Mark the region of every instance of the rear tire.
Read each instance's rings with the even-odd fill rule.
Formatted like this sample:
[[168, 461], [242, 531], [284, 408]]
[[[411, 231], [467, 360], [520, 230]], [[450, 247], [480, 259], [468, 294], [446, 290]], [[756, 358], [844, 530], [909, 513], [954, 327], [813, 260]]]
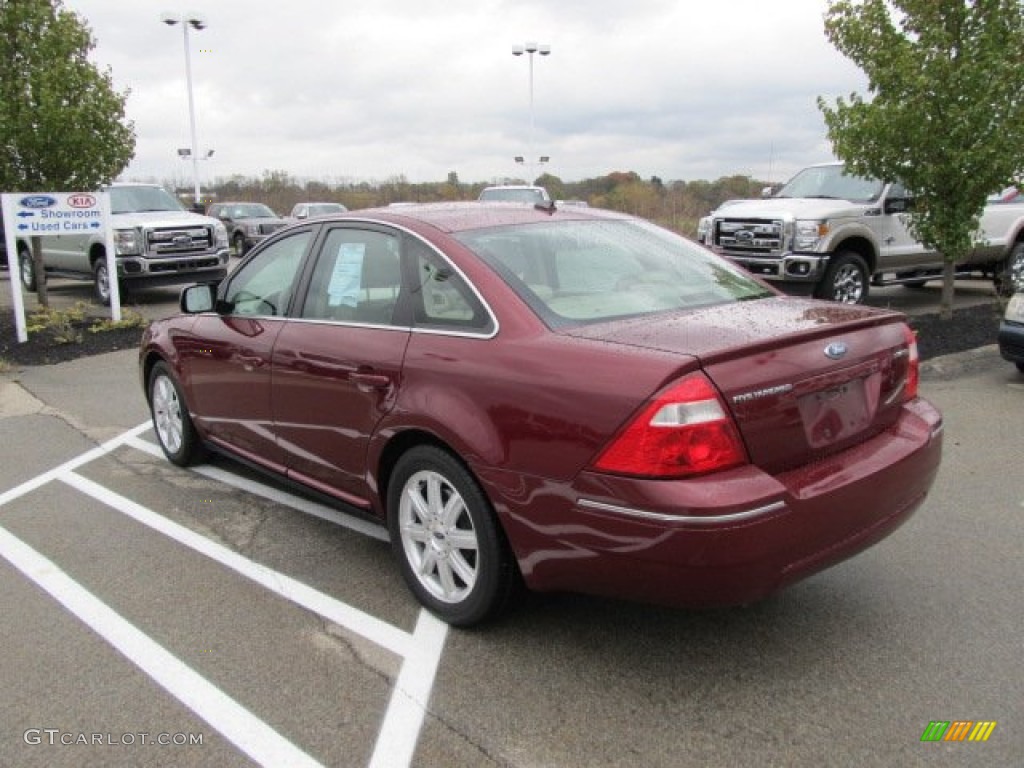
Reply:
[[19, 277], [25, 291], [32, 292], [36, 291], [37, 285], [32, 254], [28, 249], [21, 247], [18, 250]]
[[815, 293], [818, 298], [849, 304], [862, 304], [867, 297], [869, 290], [869, 277], [867, 265], [858, 254], [848, 251], [839, 253], [831, 260], [824, 278]]
[[468, 470], [452, 455], [434, 446], [416, 446], [402, 456], [395, 466], [388, 488], [388, 521], [393, 551], [408, 587], [425, 607], [451, 625], [465, 627], [480, 623], [497, 614], [505, 605], [517, 581], [516, 565], [490, 502]]

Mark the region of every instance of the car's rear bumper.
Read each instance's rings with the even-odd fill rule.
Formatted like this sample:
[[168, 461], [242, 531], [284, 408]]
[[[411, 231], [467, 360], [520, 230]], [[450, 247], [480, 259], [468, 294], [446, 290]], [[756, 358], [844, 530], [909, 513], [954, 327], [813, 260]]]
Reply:
[[942, 454], [942, 416], [926, 401], [914, 400], [891, 428], [854, 448], [774, 477], [750, 466], [688, 481], [649, 481], [583, 472], [568, 495], [563, 485], [484, 472], [482, 476], [501, 517], [527, 583], [532, 589], [576, 591], [677, 605], [735, 604], [753, 601], [853, 555], [884, 538], [904, 522], [923, 501], [935, 477]]

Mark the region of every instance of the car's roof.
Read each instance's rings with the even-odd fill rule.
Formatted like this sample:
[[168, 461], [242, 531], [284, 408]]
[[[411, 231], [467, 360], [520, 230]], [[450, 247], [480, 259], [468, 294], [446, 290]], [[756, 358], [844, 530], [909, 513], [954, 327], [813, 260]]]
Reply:
[[629, 220], [633, 217], [613, 211], [575, 206], [560, 208], [553, 206], [533, 206], [510, 202], [456, 202], [418, 204], [394, 208], [386, 207], [353, 211], [335, 216], [325, 217], [317, 221], [367, 219], [398, 224], [407, 224], [414, 221], [429, 225], [446, 233], [557, 220]]

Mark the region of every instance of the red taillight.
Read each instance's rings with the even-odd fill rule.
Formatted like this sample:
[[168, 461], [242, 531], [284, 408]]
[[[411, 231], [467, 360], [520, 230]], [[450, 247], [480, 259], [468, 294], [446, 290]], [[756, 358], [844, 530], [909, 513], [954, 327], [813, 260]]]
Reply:
[[737, 430], [717, 392], [705, 376], [694, 373], [658, 394], [612, 441], [597, 458], [593, 468], [605, 472], [645, 477], [676, 478], [708, 473], [747, 463], [747, 457]]
[[919, 356], [915, 332], [908, 326], [904, 324], [904, 334], [908, 349], [908, 365], [906, 377], [905, 398], [906, 402], [918, 397], [919, 379], [920, 375], [919, 370]]

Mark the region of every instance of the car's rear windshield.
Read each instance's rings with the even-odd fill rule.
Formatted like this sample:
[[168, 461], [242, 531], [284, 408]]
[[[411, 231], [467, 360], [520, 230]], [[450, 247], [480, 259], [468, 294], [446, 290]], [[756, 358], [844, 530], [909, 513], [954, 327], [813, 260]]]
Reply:
[[691, 242], [664, 229], [639, 221], [569, 220], [463, 232], [457, 238], [493, 267], [548, 325], [554, 328], [613, 319], [748, 300], [773, 294], [740, 269]]

